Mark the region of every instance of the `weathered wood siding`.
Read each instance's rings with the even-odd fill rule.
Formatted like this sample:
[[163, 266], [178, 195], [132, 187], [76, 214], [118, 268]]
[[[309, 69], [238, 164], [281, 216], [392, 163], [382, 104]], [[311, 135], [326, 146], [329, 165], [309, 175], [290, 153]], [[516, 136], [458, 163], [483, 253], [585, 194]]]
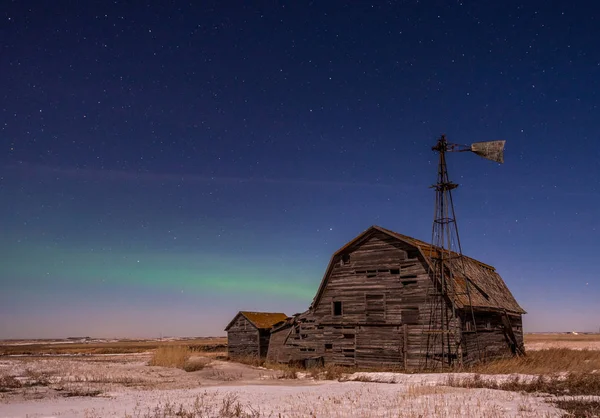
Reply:
[[228, 356], [232, 358], [247, 356], [260, 356], [259, 343], [259, 332], [243, 315], [239, 315], [233, 324], [228, 330]]
[[284, 328], [274, 332], [271, 332], [268, 349], [267, 356], [267, 361], [272, 362], [288, 363], [290, 360], [289, 355], [286, 355], [286, 351], [290, 349], [285, 344], [286, 337], [290, 331], [290, 328]]
[[[314, 308], [314, 318], [320, 322], [334, 324], [357, 323], [371, 323], [402, 324], [402, 310], [417, 310], [425, 302], [427, 287], [430, 283], [426, 269], [415, 248], [379, 233], [370, 239], [353, 252], [348, 253], [349, 259], [345, 262], [338, 262], [332, 269], [327, 285], [319, 302]], [[342, 315], [337, 316], [333, 315], [333, 302], [342, 302]]]
[[509, 315], [515, 337], [516, 335], [517, 342], [522, 352], [525, 352], [524, 339], [523, 332], [522, 317], [521, 315], [517, 315], [515, 316], [510, 316]]
[[[469, 363], [476, 362], [480, 360], [478, 349], [481, 354], [481, 360], [491, 360], [514, 355], [510, 340], [505, 332], [502, 318], [505, 314], [494, 312], [475, 312], [475, 320], [477, 324], [477, 333], [473, 332], [473, 327], [465, 324], [463, 334], [463, 342], [464, 362]], [[521, 316], [510, 316], [510, 320], [513, 332], [517, 340], [517, 344], [523, 347], [523, 342], [522, 321]]]
[[270, 338], [270, 330], [266, 330], [262, 329], [259, 332], [259, 354], [261, 358], [265, 358], [267, 356]]
[[394, 365], [399, 366], [404, 365], [404, 349], [403, 351], [404, 328], [399, 326], [380, 326], [367, 325], [357, 327], [356, 340], [356, 349], [355, 362], [358, 367], [374, 367]]

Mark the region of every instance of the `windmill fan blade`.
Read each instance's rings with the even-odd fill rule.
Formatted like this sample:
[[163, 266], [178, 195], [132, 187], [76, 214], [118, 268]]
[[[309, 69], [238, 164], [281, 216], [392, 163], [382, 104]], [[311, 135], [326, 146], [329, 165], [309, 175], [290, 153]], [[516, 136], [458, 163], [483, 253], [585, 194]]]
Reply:
[[484, 158], [500, 163], [504, 163], [504, 150], [505, 140], [500, 140], [498, 141], [493, 141], [479, 142], [471, 144], [471, 151], [476, 154]]

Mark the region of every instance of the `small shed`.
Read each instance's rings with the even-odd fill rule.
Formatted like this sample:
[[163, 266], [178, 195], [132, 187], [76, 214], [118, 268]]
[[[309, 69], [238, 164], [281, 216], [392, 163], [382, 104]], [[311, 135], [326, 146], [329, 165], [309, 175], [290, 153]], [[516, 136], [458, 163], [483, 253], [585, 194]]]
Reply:
[[228, 336], [228, 355], [230, 358], [247, 356], [266, 357], [269, 345], [270, 333], [271, 328], [276, 324], [286, 320], [288, 315], [282, 313], [256, 312], [240, 311], [225, 328]]

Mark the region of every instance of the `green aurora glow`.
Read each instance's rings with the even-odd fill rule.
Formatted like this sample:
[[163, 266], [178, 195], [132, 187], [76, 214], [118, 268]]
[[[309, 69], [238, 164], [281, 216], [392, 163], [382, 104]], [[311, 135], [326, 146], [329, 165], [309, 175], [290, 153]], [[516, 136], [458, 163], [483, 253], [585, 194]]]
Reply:
[[282, 265], [274, 265], [274, 260], [263, 259], [257, 260], [241, 260], [237, 257], [228, 258], [219, 258], [212, 255], [156, 253], [140, 254], [126, 254], [114, 251], [94, 252], [52, 247], [30, 247], [25, 250], [9, 249], [9, 262], [3, 268], [4, 274], [21, 282], [39, 281], [47, 278], [64, 283], [101, 283], [158, 288], [176, 291], [183, 290], [202, 293], [210, 292], [245, 293], [249, 292], [269, 295], [290, 297], [302, 300], [310, 300], [315, 294], [320, 276], [311, 275], [310, 279]]

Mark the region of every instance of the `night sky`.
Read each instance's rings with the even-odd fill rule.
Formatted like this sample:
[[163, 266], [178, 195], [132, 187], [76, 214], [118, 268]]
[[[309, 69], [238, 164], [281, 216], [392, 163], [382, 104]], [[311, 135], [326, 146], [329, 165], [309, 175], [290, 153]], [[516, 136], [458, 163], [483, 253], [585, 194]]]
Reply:
[[450, 178], [462, 186], [453, 193], [464, 253], [496, 267], [525, 311], [525, 331], [599, 330], [600, 324], [600, 285], [598, 265], [600, 219], [600, 5], [595, 1], [559, 2], [535, 1], [241, 2], [7, 1], [0, 10], [0, 338], [88, 336], [138, 337], [218, 335], [238, 310], [282, 311], [290, 315], [307, 309], [333, 252], [373, 223], [429, 242], [431, 236], [437, 159], [431, 149], [440, 133], [457, 143], [507, 139], [503, 166], [467, 153], [448, 155]]

